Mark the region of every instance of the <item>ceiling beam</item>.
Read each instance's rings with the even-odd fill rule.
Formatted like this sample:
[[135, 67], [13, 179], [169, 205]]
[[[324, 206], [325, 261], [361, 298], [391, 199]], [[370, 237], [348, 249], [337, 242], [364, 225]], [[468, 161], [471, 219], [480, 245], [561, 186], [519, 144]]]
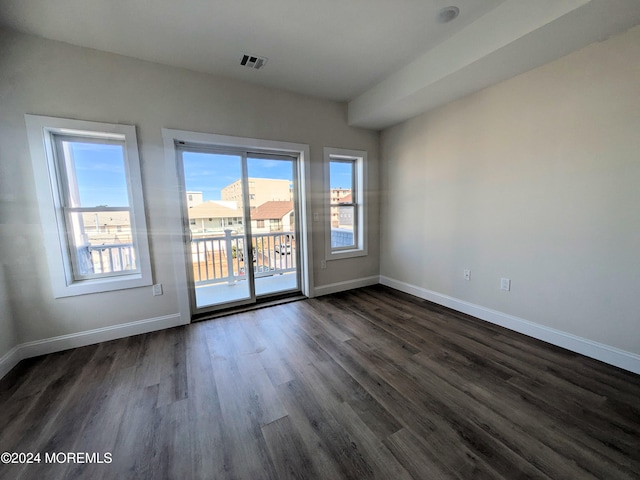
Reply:
[[[377, 129], [382, 129], [483, 88], [556, 59], [588, 44], [605, 38], [640, 22], [640, 2], [636, 0], [507, 0], [479, 19], [356, 98], [347, 104], [349, 125]], [[592, 28], [584, 29], [585, 21]], [[595, 29], [592, 22], [599, 22]]]

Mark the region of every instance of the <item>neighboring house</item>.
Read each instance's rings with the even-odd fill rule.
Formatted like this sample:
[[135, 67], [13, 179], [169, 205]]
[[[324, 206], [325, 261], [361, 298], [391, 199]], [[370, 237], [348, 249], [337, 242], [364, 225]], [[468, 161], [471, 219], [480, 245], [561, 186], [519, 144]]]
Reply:
[[[250, 177], [248, 179], [250, 207], [256, 207], [270, 201], [288, 201], [292, 200], [292, 186], [290, 181], [286, 180], [266, 178], [256, 178]], [[242, 196], [242, 185], [240, 179], [221, 189], [221, 200], [234, 201], [241, 207], [243, 203]]]
[[207, 201], [188, 209], [188, 214], [191, 232], [195, 234], [223, 234], [225, 229], [229, 229], [237, 231], [243, 231], [243, 214], [242, 209], [236, 207], [232, 208], [235, 204], [231, 202]]
[[[332, 226], [334, 218], [337, 219], [337, 227], [340, 228], [353, 229], [353, 207], [339, 207], [337, 214], [332, 213]], [[349, 194], [343, 197], [338, 201], [342, 202], [347, 203], [352, 203], [352, 196], [350, 192]]]
[[[334, 247], [345, 247], [353, 245], [354, 239], [354, 223], [353, 215], [354, 211], [353, 207], [349, 206], [343, 207], [331, 207], [331, 245]], [[347, 194], [339, 197], [335, 202], [348, 203], [352, 203], [352, 195], [349, 190]]]
[[84, 213], [81, 215], [82, 219], [83, 228], [79, 230], [84, 232], [85, 240], [79, 244], [85, 243], [93, 245], [104, 244], [112, 244], [131, 243], [132, 239], [131, 234], [131, 224], [129, 212], [125, 211], [100, 212]]
[[341, 188], [332, 188], [330, 191], [331, 203], [336, 203], [345, 200], [343, 200], [345, 196], [351, 195], [351, 189]]
[[290, 232], [294, 230], [294, 214], [293, 210], [294, 206], [292, 201], [269, 201], [262, 204], [251, 211], [251, 229], [253, 234], [262, 233], [277, 232], [281, 231]]
[[199, 191], [187, 191], [186, 193], [187, 205], [188, 208], [191, 208], [195, 206], [199, 205], [203, 203], [203, 192]]
[[[342, 188], [332, 188], [330, 191], [330, 200], [332, 204], [343, 202], [351, 202], [351, 190]], [[341, 221], [345, 216], [347, 209], [331, 207], [331, 228], [339, 228], [347, 225], [346, 221]], [[348, 225], [353, 225], [353, 216], [351, 212], [351, 221]]]

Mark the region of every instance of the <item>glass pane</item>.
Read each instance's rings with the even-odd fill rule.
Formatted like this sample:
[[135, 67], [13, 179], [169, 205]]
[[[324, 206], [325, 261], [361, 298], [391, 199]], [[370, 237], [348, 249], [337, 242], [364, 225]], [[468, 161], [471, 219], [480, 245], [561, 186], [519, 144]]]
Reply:
[[354, 162], [350, 161], [330, 161], [330, 173], [331, 203], [333, 204], [343, 202], [352, 202], [352, 198], [354, 173]]
[[274, 294], [298, 289], [297, 260], [297, 249], [295, 235], [295, 221], [293, 196], [294, 188], [294, 160], [286, 158], [262, 158], [248, 157], [247, 162], [248, 168], [251, 209], [250, 215], [254, 261], [255, 290], [257, 296]]
[[237, 155], [220, 154], [184, 151], [182, 155], [186, 191], [187, 212], [192, 239], [190, 264], [195, 282], [195, 299], [197, 308], [207, 308], [247, 300], [252, 297], [246, 269], [251, 265], [244, 226], [242, 171], [242, 158]]
[[[332, 205], [343, 203], [353, 203], [355, 199], [353, 198], [354, 188], [354, 176], [355, 162], [350, 160], [345, 161], [330, 161], [330, 200]], [[331, 209], [331, 248], [355, 247], [354, 222], [355, 206], [333, 206]]]
[[354, 219], [355, 207], [351, 206], [343, 206], [339, 207], [331, 207], [331, 248], [350, 247], [355, 247], [354, 232]]
[[126, 207], [130, 205], [129, 200], [126, 176], [123, 145], [110, 143], [97, 143], [77, 141], [63, 141], [62, 144], [64, 152], [69, 194], [68, 206], [73, 207], [96, 207], [100, 206], [119, 207]]
[[138, 270], [135, 249], [133, 243], [129, 211], [110, 211], [108, 212], [74, 212], [69, 214], [70, 224], [69, 233], [72, 237], [72, 247], [75, 251], [77, 261], [76, 270], [81, 276], [100, 274], [109, 274], [117, 272], [129, 272]]

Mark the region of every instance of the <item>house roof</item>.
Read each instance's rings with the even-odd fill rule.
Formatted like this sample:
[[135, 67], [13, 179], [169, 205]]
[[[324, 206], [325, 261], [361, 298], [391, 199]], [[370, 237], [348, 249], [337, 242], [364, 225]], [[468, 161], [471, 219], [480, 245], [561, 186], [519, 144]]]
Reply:
[[97, 223], [98, 226], [130, 226], [130, 215], [128, 211], [110, 211], [108, 212], [90, 212], [82, 213], [83, 222], [87, 226], [93, 226]]
[[251, 211], [251, 219], [254, 220], [281, 219], [288, 214], [293, 211], [293, 201], [269, 201], [262, 204]]
[[188, 209], [188, 218], [218, 218], [241, 217], [243, 216], [242, 210], [229, 208], [214, 201], [207, 201]]
[[352, 194], [350, 193], [345, 196], [340, 198], [339, 201], [341, 203], [352, 203]]

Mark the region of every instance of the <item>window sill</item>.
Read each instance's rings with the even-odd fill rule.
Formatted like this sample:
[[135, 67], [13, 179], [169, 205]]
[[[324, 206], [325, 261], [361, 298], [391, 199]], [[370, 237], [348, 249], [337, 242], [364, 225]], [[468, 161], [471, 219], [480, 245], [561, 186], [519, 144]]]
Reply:
[[345, 250], [333, 251], [329, 252], [326, 259], [328, 261], [335, 260], [339, 260], [343, 259], [360, 257], [367, 256], [368, 252], [363, 249], [351, 249]]
[[141, 274], [130, 275], [78, 281], [65, 285], [54, 285], [54, 297], [59, 298], [114, 291], [153, 285], [151, 279]]

